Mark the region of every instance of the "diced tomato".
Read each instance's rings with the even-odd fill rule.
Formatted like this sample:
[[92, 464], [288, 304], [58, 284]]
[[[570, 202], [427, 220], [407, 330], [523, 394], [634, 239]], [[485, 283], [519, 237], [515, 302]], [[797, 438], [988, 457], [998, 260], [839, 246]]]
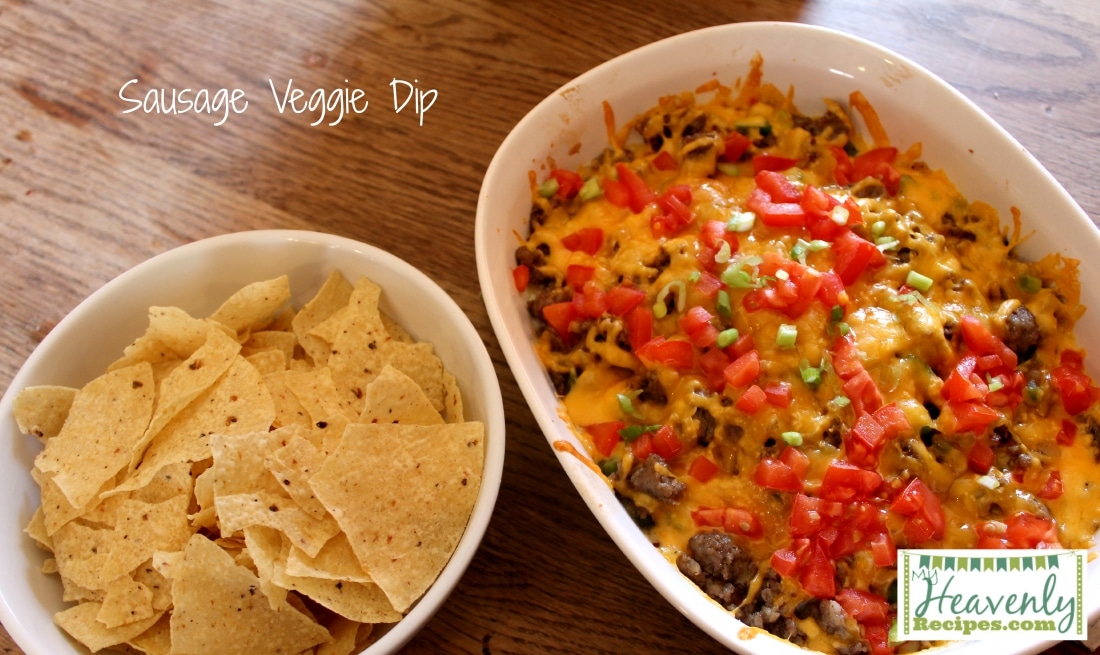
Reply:
[[892, 566], [896, 564], [897, 558], [897, 551], [896, 546], [889, 532], [884, 530], [872, 536], [869, 543], [874, 563], [878, 566]]
[[624, 182], [610, 178], [606, 178], [601, 181], [604, 197], [612, 204], [618, 207], [629, 207], [631, 202], [630, 192]]
[[571, 301], [562, 302], [549, 304], [543, 307], [542, 314], [545, 321], [554, 328], [557, 333], [563, 338], [567, 338], [571, 337], [570, 326], [573, 321], [578, 317]]
[[714, 299], [717, 295], [718, 291], [722, 289], [723, 284], [719, 278], [704, 270], [695, 284], [695, 290], [701, 295], [709, 299]]
[[705, 221], [700, 228], [700, 240], [707, 247], [716, 249], [720, 248], [723, 241], [729, 244], [731, 253], [736, 252], [739, 247], [739, 241], [735, 233], [726, 230], [726, 223], [719, 221]]
[[[700, 306], [693, 306], [683, 313], [677, 322], [681, 330], [699, 347], [708, 347], [713, 344], [717, 337], [717, 332], [711, 322], [713, 315], [709, 313], [706, 309]], [[714, 331], [714, 339], [707, 343], [700, 343], [696, 340], [696, 336], [707, 332], [707, 327]]]
[[789, 528], [792, 537], [803, 537], [812, 535], [826, 525], [826, 519], [822, 505], [828, 501], [815, 497], [811, 497], [801, 493], [796, 495], [792, 505], [789, 521]]
[[[843, 232], [847, 231], [847, 225], [858, 223], [862, 222], [862, 215], [857, 204], [849, 199], [843, 203], [816, 187], [811, 185], [806, 187], [800, 205], [806, 213], [807, 225], [812, 238], [833, 241]], [[843, 224], [839, 224], [833, 220], [832, 212], [834, 208], [843, 204], [848, 211], [848, 220]]]
[[760, 372], [760, 360], [759, 353], [755, 350], [751, 350], [732, 361], [724, 371], [723, 374], [727, 383], [734, 387], [739, 388], [750, 385], [758, 376]]
[[851, 159], [847, 153], [843, 148], [836, 146], [829, 146], [829, 149], [833, 155], [835, 160], [834, 173], [834, 178], [838, 185], [846, 186], [857, 180], [853, 179], [853, 168]]
[[783, 203], [797, 203], [801, 201], [803, 193], [781, 172], [769, 170], [762, 170], [753, 177], [757, 187], [765, 191], [772, 201]]
[[890, 642], [889, 630], [889, 626], [885, 625], [877, 625], [871, 626], [864, 626], [863, 635], [870, 645], [870, 655], [895, 655], [896, 649]]
[[793, 167], [800, 161], [796, 158], [789, 158], [766, 153], [761, 153], [753, 157], [753, 162], [754, 174], [758, 174], [762, 171], [783, 171]]
[[723, 523], [723, 528], [727, 533], [740, 534], [752, 538], [759, 538], [763, 536], [763, 532], [762, 525], [757, 517], [747, 510], [726, 507]]
[[807, 593], [819, 598], [833, 598], [836, 594], [836, 570], [822, 543], [818, 542], [813, 545], [810, 558], [803, 569], [800, 576], [800, 583]]
[[694, 524], [698, 527], [722, 527], [724, 522], [725, 508], [717, 508], [699, 507], [691, 512], [690, 514]]
[[786, 382], [773, 382], [764, 387], [765, 394], [768, 402], [773, 405], [780, 408], [786, 408], [790, 406], [792, 398], [791, 385]]
[[669, 171], [678, 169], [678, 165], [674, 157], [666, 150], [662, 150], [652, 161], [653, 166], [657, 169], [663, 171]]
[[578, 290], [582, 288], [586, 282], [592, 280], [595, 274], [595, 268], [591, 266], [576, 264], [572, 264], [566, 267], [565, 282], [573, 289]]
[[612, 421], [590, 425], [584, 427], [585, 431], [589, 434], [596, 450], [605, 457], [610, 455], [616, 446], [621, 440], [621, 436], [618, 432], [626, 426], [622, 421]]
[[877, 466], [879, 454], [887, 441], [886, 433], [882, 426], [869, 414], [861, 414], [857, 419], [852, 429], [845, 436], [844, 443], [848, 460], [857, 465], [870, 468]]
[[688, 469], [688, 474], [701, 483], [705, 483], [711, 480], [719, 471], [719, 467], [705, 455], [698, 455], [692, 462]]
[[802, 481], [787, 464], [779, 460], [771, 458], [764, 458], [755, 466], [753, 475], [755, 483], [763, 488], [796, 493], [802, 490]]
[[975, 400], [984, 401], [989, 389], [974, 373], [977, 365], [976, 355], [968, 354], [963, 356], [944, 382], [941, 392], [945, 399], [950, 401], [963, 402]]
[[1056, 470], [1051, 470], [1047, 479], [1042, 488], [1038, 493], [1038, 497], [1045, 499], [1055, 499], [1059, 497], [1063, 494], [1063, 486], [1060, 471]]
[[740, 357], [755, 349], [754, 339], [750, 331], [740, 335], [736, 341], [731, 346], [727, 348], [727, 353], [734, 357]]
[[982, 434], [990, 424], [1000, 418], [1001, 414], [996, 410], [982, 403], [974, 401], [962, 403], [949, 401], [947, 405], [955, 419], [954, 428], [955, 433], [973, 432], [978, 435]]
[[849, 298], [842, 281], [835, 271], [830, 270], [821, 274], [822, 276], [822, 281], [817, 294], [818, 299], [829, 309], [837, 307], [845, 308], [849, 301]]
[[677, 339], [668, 340], [658, 335], [635, 350], [635, 354], [645, 362], [655, 365], [666, 365], [679, 370], [689, 370], [694, 367], [694, 350], [690, 342]]
[[751, 146], [752, 142], [747, 136], [736, 131], [728, 133], [724, 140], [724, 148], [721, 154], [721, 158], [726, 161], [735, 162], [739, 160], [747, 149]]
[[788, 446], [780, 455], [780, 461], [790, 467], [799, 480], [803, 480], [809, 467], [809, 458], [804, 452], [795, 447]]
[[653, 436], [651, 432], [645, 432], [630, 443], [631, 451], [635, 460], [639, 462], [642, 462], [655, 452]]
[[667, 189], [659, 196], [655, 197], [657, 204], [665, 213], [674, 216], [683, 226], [689, 224], [693, 219], [693, 215], [689, 207], [692, 201], [691, 187], [685, 185], [673, 185]]
[[629, 311], [624, 318], [625, 327], [631, 348], [635, 353], [653, 338], [653, 327], [654, 317], [652, 311], [646, 306], [640, 304]]
[[625, 186], [629, 194], [629, 206], [632, 212], [636, 214], [642, 212], [646, 205], [656, 199], [656, 194], [648, 187], [643, 179], [632, 169], [624, 163], [620, 162], [615, 166], [619, 179]]
[[582, 317], [595, 318], [602, 316], [608, 309], [606, 294], [595, 281], [590, 280], [585, 282], [581, 291], [574, 293], [573, 303], [578, 315]]
[[755, 414], [763, 406], [766, 401], [766, 396], [761, 388], [754, 384], [744, 391], [734, 405], [740, 410], [750, 414]]
[[898, 191], [900, 182], [900, 174], [893, 165], [897, 155], [897, 149], [893, 147], [883, 147], [871, 150], [856, 156], [852, 161], [851, 182], [857, 182], [868, 177], [873, 177], [881, 181], [890, 195], [896, 195]]
[[608, 290], [606, 296], [608, 311], [612, 314], [618, 316], [624, 316], [630, 311], [640, 304], [645, 298], [645, 292], [631, 286], [627, 286], [619, 285]]
[[604, 238], [604, 234], [602, 229], [593, 227], [583, 228], [562, 238], [562, 243], [568, 250], [584, 252], [590, 255], [595, 255], [602, 246]]
[[1054, 368], [1051, 372], [1051, 380], [1061, 397], [1064, 410], [1071, 415], [1077, 415], [1090, 407], [1096, 395], [1091, 379], [1081, 368], [1064, 364]]
[[940, 500], [920, 479], [915, 477], [895, 499], [889, 509], [907, 517], [903, 532], [912, 545], [920, 545], [929, 540], [942, 538], [946, 524]]
[[968, 452], [967, 459], [969, 469], [981, 475], [988, 473], [994, 462], [994, 453], [990, 445], [982, 439], [975, 442]]
[[883, 427], [885, 434], [887, 440], [894, 438], [897, 434], [910, 430], [911, 426], [907, 417], [903, 410], [894, 403], [890, 403], [881, 407], [873, 412], [873, 417], [877, 423]]
[[847, 336], [837, 338], [832, 349], [832, 368], [842, 380], [848, 380], [854, 377], [864, 370], [859, 352], [853, 340]]
[[1018, 358], [1014, 351], [1007, 347], [1002, 340], [993, 335], [975, 316], [965, 315], [960, 320], [960, 331], [969, 350], [980, 356], [987, 355], [995, 355], [1000, 358], [1003, 365], [1011, 369], [1016, 369]]
[[833, 461], [828, 466], [823, 477], [819, 493], [823, 499], [846, 502], [873, 494], [882, 485], [882, 477], [875, 471], [864, 469], [843, 461]]
[[800, 270], [794, 281], [797, 288], [797, 297], [788, 304], [783, 312], [790, 318], [796, 318], [802, 315], [818, 295], [820, 289], [824, 282], [824, 276], [813, 268], [800, 266]]
[[1057, 525], [1053, 518], [1045, 519], [1026, 512], [1019, 512], [1005, 520], [1006, 526], [1004, 536], [1009, 547], [1022, 549], [1041, 548], [1060, 548]]
[[1058, 444], [1066, 446], [1072, 445], [1076, 439], [1077, 429], [1077, 424], [1068, 419], [1062, 419], [1061, 426], [1056, 438]]
[[722, 349], [716, 348], [706, 349], [698, 358], [698, 364], [706, 376], [712, 388], [716, 391], [721, 391], [725, 384], [724, 370], [729, 365], [730, 361], [729, 357]]
[[846, 396], [850, 399], [853, 408], [857, 414], [874, 412], [881, 406], [882, 398], [877, 386], [867, 370], [861, 369], [858, 373], [844, 382], [843, 387]]
[[870, 592], [851, 588], [847, 588], [839, 591], [836, 596], [836, 600], [850, 616], [863, 625], [888, 625], [890, 618], [890, 606], [888, 601], [883, 597]]
[[560, 200], [568, 200], [577, 194], [583, 185], [584, 182], [580, 175], [572, 171], [561, 169], [556, 169], [551, 171], [550, 176], [558, 182], [558, 189], [556, 194]]
[[797, 202], [776, 202], [770, 199], [767, 192], [758, 187], [751, 192], [745, 204], [745, 208], [755, 213], [765, 225], [772, 227], [803, 227], [806, 222], [806, 213]]
[[653, 433], [653, 450], [665, 460], [670, 461], [683, 450], [683, 445], [675, 431], [669, 425], [663, 425]]
[[789, 577], [795, 575], [801, 567], [801, 563], [795, 551], [789, 548], [774, 551], [770, 561], [771, 567], [780, 575], [784, 577]]
[[836, 262], [833, 269], [839, 276], [845, 285], [850, 285], [856, 281], [864, 270], [869, 267], [873, 268], [885, 264], [885, 258], [873, 243], [860, 237], [849, 229], [840, 233], [836, 238], [833, 246], [836, 253]]
[[530, 268], [526, 265], [519, 265], [512, 270], [513, 281], [515, 287], [518, 292], [523, 293], [526, 289], [529, 283], [530, 275]]

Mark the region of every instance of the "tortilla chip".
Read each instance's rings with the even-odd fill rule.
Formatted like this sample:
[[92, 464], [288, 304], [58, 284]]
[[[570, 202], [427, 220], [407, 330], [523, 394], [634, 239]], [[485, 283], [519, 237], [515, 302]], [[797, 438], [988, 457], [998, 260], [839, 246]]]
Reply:
[[246, 357], [259, 352], [274, 350], [281, 352], [287, 360], [293, 359], [298, 340], [292, 332], [267, 330], [251, 333], [246, 343], [242, 344], [241, 354]]
[[53, 547], [52, 541], [46, 528], [43, 509], [40, 504], [35, 510], [24, 532], [33, 538], [38, 546], [44, 550], [53, 553]]
[[59, 433], [68, 415], [74, 399], [78, 390], [70, 387], [47, 385], [27, 388], [20, 391], [13, 401], [13, 414], [20, 432], [36, 436], [43, 442]]
[[218, 329], [211, 328], [207, 334], [207, 342], [178, 366], [160, 383], [155, 411], [139, 443], [133, 448], [130, 465], [133, 470], [141, 461], [147, 446], [163, 428], [197, 397], [214, 384], [229, 368], [236, 359], [240, 347], [238, 343]]
[[480, 486], [483, 455], [484, 425], [472, 422], [441, 426], [375, 425], [352, 424], [346, 429], [339, 447], [310, 481], [316, 494], [343, 529], [361, 565], [367, 570], [397, 610], [403, 612], [431, 585], [450, 557], [464, 531]]
[[288, 369], [265, 375], [264, 384], [275, 402], [275, 418], [272, 425], [277, 428], [292, 426], [298, 426], [308, 428], [311, 424], [311, 418], [308, 411], [298, 398], [290, 389], [287, 383], [288, 377], [294, 373]]
[[293, 576], [367, 583], [374, 582], [368, 573], [360, 564], [345, 534], [341, 532], [329, 540], [315, 556], [311, 556], [300, 549], [292, 546], [288, 553], [286, 561], [286, 573]]
[[450, 372], [444, 370], [442, 377], [443, 395], [443, 418], [448, 423], [459, 423], [464, 422], [464, 407], [461, 392], [456, 379]]
[[320, 419], [342, 411], [336, 386], [330, 370], [326, 368], [317, 368], [306, 371], [288, 371], [283, 379], [286, 386], [296, 397], [309, 416], [310, 423], [314, 423]]
[[226, 326], [238, 334], [247, 331], [257, 331], [267, 326], [289, 299], [291, 295], [288, 276], [284, 275], [274, 279], [252, 283], [234, 293], [211, 315], [210, 319]]
[[246, 358], [257, 370], [263, 376], [287, 370], [287, 364], [288, 360], [282, 350], [270, 349], [249, 354]]
[[314, 297], [304, 305], [294, 318], [292, 325], [295, 334], [304, 351], [317, 366], [326, 366], [332, 342], [311, 333], [314, 327], [325, 321], [342, 308], [346, 306], [351, 297], [353, 286], [337, 271], [333, 271]]
[[101, 571], [109, 556], [109, 549], [114, 537], [114, 531], [110, 529], [94, 528], [83, 525], [78, 522], [70, 522], [58, 530], [52, 537], [54, 545], [54, 552], [61, 575], [77, 586], [90, 590], [104, 590], [110, 579], [103, 579]]
[[182, 550], [192, 533], [186, 514], [191, 496], [181, 495], [154, 505], [133, 500], [125, 500], [108, 546], [109, 555], [100, 572], [101, 577], [108, 580], [127, 575], [158, 551], [170, 551]]
[[243, 528], [245, 539], [248, 549], [252, 555], [261, 589], [267, 597], [271, 608], [277, 610], [286, 603], [288, 589], [274, 582], [275, 568], [280, 559], [280, 554], [286, 539], [279, 531], [272, 528], [257, 525]]
[[171, 655], [170, 616], [162, 615], [158, 621], [146, 631], [130, 640], [127, 644], [149, 655]]
[[380, 313], [381, 320], [384, 328], [393, 341], [405, 343], [415, 343], [416, 341], [405, 329], [386, 314]]
[[274, 402], [257, 370], [243, 358], [235, 357], [223, 375], [172, 418], [151, 440], [134, 475], [117, 487], [112, 493], [142, 488], [166, 465], [187, 462], [201, 461], [211, 456], [209, 437], [211, 433], [240, 434], [269, 429], [275, 417]]
[[132, 575], [133, 580], [142, 584], [152, 592], [152, 598], [151, 605], [157, 612], [171, 608], [171, 581], [163, 575], [154, 567], [152, 558], [138, 566], [134, 571]]
[[263, 491], [286, 497], [282, 486], [264, 465], [268, 454], [282, 447], [303, 433], [299, 427], [289, 427], [270, 431], [259, 431], [242, 434], [213, 434], [210, 440], [213, 457], [213, 487], [215, 497]]
[[152, 604], [153, 592], [144, 585], [128, 576], [122, 576], [108, 583], [106, 590], [106, 595], [95, 618], [109, 629], [129, 624], [138, 621], [143, 621], [161, 612], [155, 612]]
[[275, 478], [282, 483], [284, 489], [303, 511], [318, 519], [323, 519], [327, 513], [323, 505], [316, 498], [308, 482], [313, 473], [321, 468], [325, 459], [324, 454], [314, 446], [309, 439], [301, 436], [295, 436], [284, 446], [270, 455], [265, 461], [265, 465]]
[[356, 652], [358, 629], [361, 624], [337, 615], [326, 626], [333, 640], [331, 643], [321, 645], [317, 648], [316, 655], [351, 655]]
[[36, 457], [35, 466], [43, 472], [49, 474], [73, 507], [83, 508], [97, 497], [101, 488], [129, 463], [131, 453], [140, 441], [152, 414], [155, 391], [150, 364], [139, 364], [132, 367], [110, 372], [93, 380], [76, 394], [68, 418], [58, 435], [48, 440], [43, 451]]
[[418, 425], [436, 425], [444, 423], [443, 419], [419, 385], [410, 377], [393, 366], [387, 365], [367, 387], [365, 408], [359, 418], [359, 423], [396, 423]]
[[292, 543], [311, 555], [316, 555], [327, 541], [340, 532], [340, 527], [332, 517], [327, 515], [322, 519], [315, 518], [298, 507], [296, 503], [288, 497], [267, 492], [216, 496], [215, 506], [223, 536], [233, 534], [251, 526], [264, 526], [276, 529], [286, 535]]
[[235, 564], [230, 556], [208, 539], [199, 534], [191, 538], [173, 578], [173, 592], [174, 606], [170, 622], [172, 649], [177, 655], [196, 655], [210, 653], [222, 655], [282, 655], [301, 652], [316, 645], [331, 641], [328, 631], [289, 605], [274, 611], [262, 592], [259, 579], [250, 571]]
[[102, 604], [98, 602], [87, 602], [69, 608], [54, 615], [55, 623], [93, 652], [124, 643], [138, 636], [147, 630], [159, 620], [159, 614], [139, 621], [135, 621], [115, 628], [109, 628], [97, 620]]

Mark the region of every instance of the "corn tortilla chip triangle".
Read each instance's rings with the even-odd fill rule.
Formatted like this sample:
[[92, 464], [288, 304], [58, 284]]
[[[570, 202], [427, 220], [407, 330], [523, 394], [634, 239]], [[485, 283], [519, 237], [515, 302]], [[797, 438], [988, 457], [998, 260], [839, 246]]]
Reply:
[[483, 455], [484, 426], [478, 422], [437, 426], [351, 424], [346, 429], [339, 446], [310, 481], [314, 491], [344, 531], [358, 559], [398, 611], [403, 612], [431, 585], [450, 557], [464, 531], [480, 486]]
[[236, 333], [255, 331], [267, 326], [291, 297], [288, 275], [283, 275], [273, 279], [252, 283], [240, 289], [223, 302], [221, 306], [210, 315], [210, 319], [226, 326]]
[[87, 602], [69, 608], [54, 615], [55, 623], [93, 652], [124, 643], [143, 633], [159, 620], [160, 614], [114, 628], [108, 628], [96, 619], [101, 607], [101, 602]]
[[123, 503], [118, 521], [114, 527], [113, 536], [109, 543], [109, 555], [100, 572], [101, 576], [108, 580], [127, 575], [158, 551], [169, 551], [182, 550], [192, 532], [186, 516], [191, 494], [180, 495], [156, 504], [151, 504], [129, 499]]
[[133, 448], [130, 465], [133, 469], [140, 463], [148, 444], [174, 417], [225, 373], [237, 356], [241, 345], [218, 329], [211, 328], [207, 334], [207, 341], [187, 359], [169, 373], [159, 385], [156, 406], [153, 416], [139, 443]]
[[282, 483], [284, 489], [303, 511], [318, 519], [323, 519], [327, 513], [323, 505], [316, 498], [308, 482], [313, 473], [323, 465], [325, 456], [310, 440], [302, 436], [295, 436], [284, 446], [268, 456], [264, 464], [277, 480]]
[[294, 318], [292, 325], [295, 334], [305, 353], [320, 367], [327, 364], [331, 343], [320, 336], [311, 334], [312, 329], [326, 320], [342, 308], [346, 306], [351, 297], [353, 287], [339, 271], [333, 271], [314, 297], [304, 305]]
[[129, 463], [130, 455], [140, 442], [152, 415], [155, 392], [151, 367], [148, 363], [107, 373], [92, 381], [75, 395], [68, 419], [57, 436], [47, 441], [44, 449], [35, 460], [36, 467], [50, 475], [72, 506], [82, 508], [96, 498], [101, 488]]
[[183, 557], [173, 574], [173, 590], [174, 606], [170, 623], [173, 653], [177, 655], [205, 655], [212, 652], [221, 655], [279, 655], [301, 652], [318, 644], [332, 641], [327, 630], [289, 605], [274, 611], [261, 590], [259, 579], [249, 570], [237, 565], [226, 552], [202, 535], [195, 535], [189, 541]]
[[215, 507], [223, 535], [235, 534], [247, 527], [259, 525], [276, 529], [286, 535], [293, 544], [312, 555], [316, 555], [327, 541], [340, 531], [340, 527], [332, 517], [327, 515], [320, 520], [301, 510], [291, 498], [266, 492], [216, 496]]
[[13, 401], [13, 414], [19, 430], [24, 434], [31, 434], [44, 441], [55, 436], [60, 432], [78, 390], [69, 387], [50, 385], [22, 389]]
[[398, 423], [418, 425], [435, 425], [444, 423], [442, 416], [433, 406], [421, 387], [409, 376], [393, 366], [387, 365], [367, 387], [365, 408], [359, 418], [359, 423]]
[[316, 655], [351, 655], [356, 652], [356, 640], [360, 623], [337, 615], [328, 623], [327, 627], [333, 639], [331, 643], [319, 645]]
[[373, 581], [368, 572], [363, 569], [350, 545], [345, 534], [341, 532], [326, 543], [316, 556], [311, 556], [296, 547], [291, 547], [287, 556], [286, 571], [289, 575], [366, 583]]
[[96, 618], [108, 628], [115, 628], [138, 621], [143, 621], [159, 613], [155, 611], [152, 604], [153, 598], [153, 592], [144, 585], [128, 576], [122, 576], [112, 581], [107, 585], [106, 594]]
[[170, 655], [171, 651], [170, 622], [170, 617], [165, 615], [146, 631], [128, 641], [127, 644], [149, 655]]
[[277, 529], [256, 525], [243, 528], [246, 544], [252, 556], [261, 588], [268, 599], [270, 607], [277, 610], [286, 603], [288, 590], [274, 582], [275, 572], [275, 567], [280, 558], [285, 538]]

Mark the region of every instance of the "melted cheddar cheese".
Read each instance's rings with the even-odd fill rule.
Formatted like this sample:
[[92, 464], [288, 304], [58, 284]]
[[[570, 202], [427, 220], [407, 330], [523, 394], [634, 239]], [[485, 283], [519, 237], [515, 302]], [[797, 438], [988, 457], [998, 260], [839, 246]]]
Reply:
[[[884, 622], [829, 618], [832, 598], [851, 614], [853, 599], [872, 599], [893, 612], [894, 548], [1089, 547], [1100, 526], [1100, 428], [1094, 388], [1083, 368], [1071, 329], [1080, 315], [1076, 262], [1053, 254], [1032, 263], [1016, 258], [1020, 223], [1009, 233], [989, 205], [964, 199], [945, 174], [922, 162], [919, 143], [902, 152], [890, 146], [874, 112], [858, 93], [848, 100], [869, 127], [873, 142], [865, 144], [842, 105], [828, 100], [823, 116], [803, 116], [786, 93], [761, 82], [760, 61], [735, 89], [711, 83], [704, 92], [669, 96], [619, 129], [602, 155], [576, 171], [558, 171], [534, 188], [530, 232], [517, 251], [517, 279], [540, 330], [536, 348], [592, 458], [665, 555], [709, 592], [713, 582], [731, 585], [715, 599], [748, 623], [827, 654], [865, 644], [889, 653]], [[699, 533], [714, 533], [753, 563], [751, 581], [718, 578], [693, 566]]]

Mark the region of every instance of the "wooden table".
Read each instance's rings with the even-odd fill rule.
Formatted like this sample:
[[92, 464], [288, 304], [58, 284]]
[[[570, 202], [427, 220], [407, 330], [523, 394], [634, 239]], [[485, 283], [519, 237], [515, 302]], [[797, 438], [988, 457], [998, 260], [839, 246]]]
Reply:
[[[540, 3], [432, 0], [424, 2], [274, 1], [262, 6], [216, 0], [192, 3], [151, 2], [141, 11], [125, 11], [104, 0], [57, 3], [13, 0], [0, 4], [0, 260], [0, 385], [5, 387], [39, 341], [80, 300], [121, 272], [166, 249], [212, 235], [261, 228], [297, 228], [326, 231], [384, 247], [429, 274], [456, 299], [484, 336], [501, 377], [508, 428], [506, 471], [494, 521], [461, 586], [407, 652], [502, 653], [561, 652], [714, 652], [722, 649], [662, 599], [619, 553], [574, 492], [541, 434], [504, 362], [479, 295], [473, 248], [474, 215], [481, 178], [498, 145], [523, 114], [564, 82], [607, 59], [662, 37], [721, 23], [755, 20], [799, 21], [846, 30], [896, 50], [929, 68], [970, 97], [1034, 153], [1092, 216], [1100, 217], [1100, 186], [1094, 181], [1100, 137], [1100, 4], [1092, 0], [933, 1], [780, 0], [715, 3]], [[119, 90], [133, 78], [123, 95], [140, 99], [151, 89], [242, 89], [248, 109], [223, 115], [127, 112]], [[341, 117], [277, 106], [290, 81], [308, 95], [317, 89], [361, 88], [370, 107]], [[415, 113], [415, 99], [396, 112], [394, 88], [402, 101], [412, 87], [425, 95], [425, 112]], [[0, 630], [0, 652], [23, 652]], [[1061, 644], [1048, 653], [1085, 653], [1079, 644]]]

